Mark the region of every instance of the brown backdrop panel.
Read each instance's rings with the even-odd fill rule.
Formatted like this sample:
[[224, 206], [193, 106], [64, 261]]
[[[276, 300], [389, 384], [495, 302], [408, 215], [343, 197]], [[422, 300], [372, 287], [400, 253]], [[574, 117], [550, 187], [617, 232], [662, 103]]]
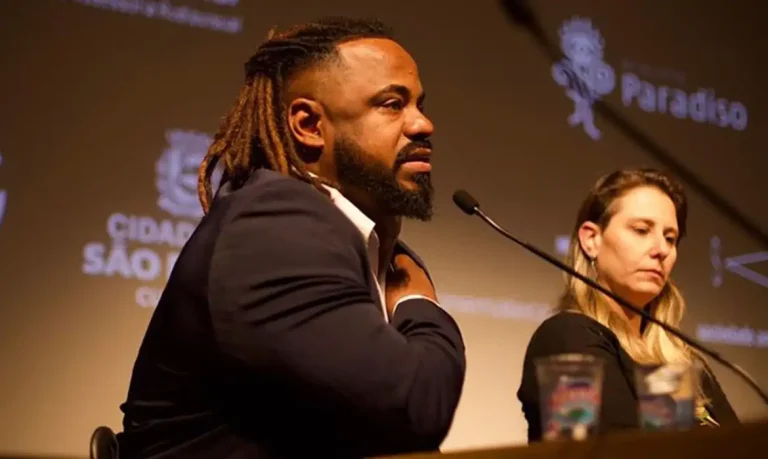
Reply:
[[[446, 449], [524, 442], [526, 425], [515, 397], [526, 342], [561, 290], [561, 274], [454, 209], [450, 194], [458, 187], [471, 191], [498, 221], [525, 239], [554, 253], [556, 236], [568, 233], [580, 200], [597, 177], [619, 166], [662, 165], [601, 116], [594, 119], [602, 137], [593, 140], [582, 127], [567, 123], [575, 104], [553, 78], [552, 67], [524, 30], [509, 23], [495, 2], [450, 3], [396, 1], [381, 5], [350, 1], [317, 2], [94, 0], [32, 2], [17, 0], [0, 4], [0, 99], [5, 109], [0, 114], [0, 357], [0, 453], [84, 454], [91, 429], [103, 423], [120, 430], [120, 411], [137, 348], [174, 258], [200, 214], [195, 195], [195, 167], [242, 80], [242, 65], [272, 25], [286, 25], [329, 14], [374, 15], [393, 25], [418, 62], [428, 95], [428, 113], [435, 122], [437, 215], [431, 224], [407, 223], [404, 236], [430, 264], [445, 306], [456, 314], [467, 340], [469, 364], [466, 387]], [[766, 103], [764, 85], [768, 72], [762, 61], [768, 37], [758, 18], [762, 2], [594, 2], [531, 2], [551, 39], [560, 44], [559, 30], [576, 15], [588, 19], [604, 40], [601, 64], [614, 71], [616, 82], [603, 99], [759, 225], [768, 229], [765, 141]], [[766, 340], [758, 332], [768, 329], [766, 262], [756, 262], [768, 251], [690, 188], [690, 236], [683, 244], [675, 275], [690, 303], [684, 330], [704, 337], [767, 385]], [[745, 106], [749, 117], [744, 131], [643, 109], [621, 83], [636, 77], [646, 82], [645, 91], [693, 94], [700, 89]], [[738, 413], [746, 418], [764, 417], [768, 412], [739, 380], [715, 367]]]

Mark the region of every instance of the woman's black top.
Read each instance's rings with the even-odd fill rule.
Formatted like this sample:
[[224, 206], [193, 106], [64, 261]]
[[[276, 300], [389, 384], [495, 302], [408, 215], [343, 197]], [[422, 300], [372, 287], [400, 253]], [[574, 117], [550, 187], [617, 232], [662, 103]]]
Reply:
[[[528, 346], [524, 360], [521, 384], [517, 394], [528, 424], [528, 442], [540, 441], [542, 435], [540, 418], [538, 386], [534, 362], [537, 358], [566, 353], [580, 353], [593, 355], [604, 359], [604, 382], [598, 432], [608, 432], [639, 427], [638, 410], [638, 400], [634, 385], [634, 362], [621, 346], [615, 334], [608, 328], [583, 314], [568, 312], [560, 312], [545, 320], [534, 333]], [[711, 401], [707, 407], [709, 414], [719, 425], [726, 425], [740, 423], [714, 375], [709, 372], [703, 372], [702, 388], [705, 396]]]

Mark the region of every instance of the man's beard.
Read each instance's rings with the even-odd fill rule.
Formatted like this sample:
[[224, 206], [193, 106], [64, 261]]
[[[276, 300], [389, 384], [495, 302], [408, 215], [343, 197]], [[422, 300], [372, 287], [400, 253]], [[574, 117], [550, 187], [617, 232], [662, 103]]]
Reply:
[[337, 138], [334, 151], [336, 165], [337, 179], [341, 188], [356, 188], [369, 193], [378, 209], [390, 215], [394, 215], [426, 221], [430, 220], [433, 214], [432, 201], [434, 191], [431, 182], [431, 174], [427, 172], [419, 172], [412, 174], [412, 180], [417, 186], [415, 190], [404, 189], [397, 180], [396, 173], [400, 168], [417, 149], [432, 148], [429, 141], [414, 141], [399, 151], [391, 169], [375, 159], [352, 140], [345, 138]]

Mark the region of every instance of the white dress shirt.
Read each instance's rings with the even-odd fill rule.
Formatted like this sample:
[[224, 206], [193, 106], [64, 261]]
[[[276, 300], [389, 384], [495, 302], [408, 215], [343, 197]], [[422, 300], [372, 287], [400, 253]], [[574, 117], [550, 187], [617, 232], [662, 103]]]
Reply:
[[[357, 228], [360, 232], [366, 246], [372, 275], [376, 282], [376, 291], [371, 294], [378, 294], [381, 301], [382, 309], [385, 320], [389, 321], [390, 319], [386, 309], [386, 296], [385, 298], [387, 270], [379, 271], [379, 256], [380, 242], [377, 234], [374, 229], [375, 223], [336, 189], [325, 185], [323, 186], [329, 191], [334, 204]], [[392, 314], [403, 301], [416, 298], [426, 299], [437, 305], [433, 300], [423, 295], [409, 295], [400, 299], [395, 305]]]

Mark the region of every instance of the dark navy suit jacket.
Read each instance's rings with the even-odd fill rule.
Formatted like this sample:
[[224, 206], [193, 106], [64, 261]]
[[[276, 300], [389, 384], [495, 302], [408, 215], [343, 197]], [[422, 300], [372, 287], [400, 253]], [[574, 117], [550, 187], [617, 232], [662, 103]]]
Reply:
[[[122, 405], [124, 431], [118, 434], [121, 458], [199, 458], [358, 457], [437, 449], [449, 430], [463, 386], [465, 371], [464, 343], [456, 323], [444, 310], [425, 299], [409, 299], [399, 305], [390, 323], [385, 321], [368, 263], [366, 248], [359, 231], [334, 203], [308, 183], [267, 170], [257, 170], [242, 188], [232, 191], [226, 183], [218, 193], [211, 208], [181, 252], [144, 337], [134, 367], [127, 399]], [[398, 249], [411, 252], [403, 243]]]

